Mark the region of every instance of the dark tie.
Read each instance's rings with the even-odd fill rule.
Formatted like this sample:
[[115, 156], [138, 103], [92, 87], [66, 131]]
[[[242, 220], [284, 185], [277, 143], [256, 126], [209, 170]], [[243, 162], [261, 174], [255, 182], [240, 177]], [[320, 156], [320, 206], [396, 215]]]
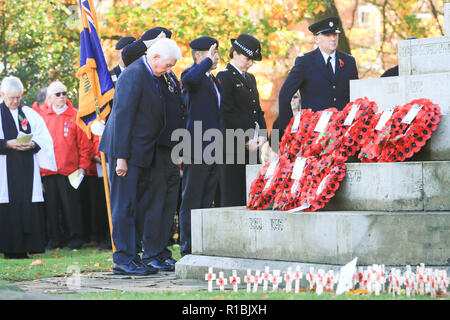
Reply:
[[244, 80], [247, 80], [247, 77], [245, 72], [242, 73]]
[[329, 56], [327, 62], [327, 67], [330, 73], [333, 77], [335, 76], [333, 68], [331, 64], [331, 58], [332, 60], [331, 56]]

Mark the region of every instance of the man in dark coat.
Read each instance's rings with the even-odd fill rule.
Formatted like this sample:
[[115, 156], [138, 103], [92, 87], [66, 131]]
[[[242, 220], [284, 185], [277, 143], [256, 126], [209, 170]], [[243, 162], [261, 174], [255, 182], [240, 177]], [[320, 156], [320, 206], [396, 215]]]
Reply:
[[[172, 257], [172, 253], [167, 247], [171, 238], [174, 215], [177, 209], [180, 184], [180, 171], [178, 165], [171, 160], [172, 149], [178, 142], [171, 139], [172, 132], [177, 129], [184, 129], [186, 125], [186, 112], [181, 96], [181, 85], [175, 74], [171, 71], [157, 78], [164, 100], [166, 123], [158, 140], [153, 173], [150, 182], [150, 197], [144, 226], [143, 245], [145, 249], [145, 253], [142, 259], [145, 263], [164, 271], [175, 271], [175, 261]], [[125, 47], [122, 53], [123, 60], [127, 63], [131, 63], [145, 54], [149, 47], [161, 38], [171, 38], [171, 31], [161, 27], [157, 27], [149, 30], [138, 40]]]
[[156, 273], [158, 269], [144, 264], [137, 252], [136, 239], [142, 239], [142, 232], [141, 228], [145, 219], [146, 207], [149, 197], [149, 187], [158, 139], [165, 125], [165, 116], [164, 103], [157, 78], [168, 72], [181, 57], [181, 52], [176, 43], [169, 39], [160, 39], [146, 54], [126, 68], [118, 81], [114, 97], [114, 105], [103, 134], [99, 150], [105, 152], [109, 160], [110, 168], [109, 176], [111, 183], [111, 206], [113, 230], [112, 236], [114, 245], [116, 249], [113, 255], [114, 268], [113, 272], [117, 274], [142, 275]]
[[126, 37], [121, 38], [116, 44], [115, 48], [118, 59], [118, 65], [113, 68], [110, 72], [111, 77], [114, 85], [115, 86], [120, 75], [125, 68], [126, 66], [123, 60], [122, 59], [122, 52], [124, 48], [128, 45], [132, 43], [136, 40], [134, 37], [130, 36], [126, 36]]
[[350, 80], [354, 79], [358, 79], [358, 74], [355, 60], [352, 56], [337, 50], [339, 29], [338, 31], [339, 18], [334, 17], [324, 19], [309, 26], [309, 30], [314, 34], [314, 38], [318, 48], [296, 58], [295, 65], [291, 70], [280, 91], [279, 96], [279, 127], [283, 132], [293, 115], [291, 107], [291, 100], [296, 91], [300, 89], [302, 108], [310, 108], [314, 111], [321, 110], [332, 107], [342, 110], [349, 101], [350, 97], [349, 88]]
[[190, 43], [194, 60], [194, 64], [183, 72], [181, 76], [181, 81], [188, 94], [188, 110], [187, 129], [190, 134], [192, 150], [183, 150], [183, 160], [182, 199], [180, 207], [180, 244], [182, 256], [191, 253], [191, 209], [207, 208], [212, 206], [219, 180], [219, 172], [217, 163], [207, 164], [203, 158], [203, 152], [210, 143], [203, 140], [204, 133], [210, 129], [220, 130], [220, 85], [211, 73], [217, 66], [219, 58], [218, 51], [218, 41], [210, 37], [200, 37]]

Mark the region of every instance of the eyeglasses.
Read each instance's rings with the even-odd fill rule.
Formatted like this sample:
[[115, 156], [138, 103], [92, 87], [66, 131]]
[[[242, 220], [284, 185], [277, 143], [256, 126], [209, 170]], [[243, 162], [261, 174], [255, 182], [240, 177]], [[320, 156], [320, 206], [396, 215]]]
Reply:
[[65, 91], [63, 92], [59, 92], [55, 93], [55, 94], [56, 97], [60, 97], [62, 94], [62, 96], [66, 96], [67, 92]]

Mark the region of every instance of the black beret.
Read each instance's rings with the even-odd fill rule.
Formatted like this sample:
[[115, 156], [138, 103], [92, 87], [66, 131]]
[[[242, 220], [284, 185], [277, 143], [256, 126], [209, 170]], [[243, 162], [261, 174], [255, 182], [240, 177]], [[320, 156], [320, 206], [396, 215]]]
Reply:
[[161, 32], [164, 32], [166, 36], [166, 38], [168, 38], [170, 39], [172, 35], [172, 32], [169, 30], [165, 28], [161, 27], [156, 27], [146, 31], [141, 37], [140, 39], [145, 41], [148, 40], [152, 40], [156, 38]]
[[231, 39], [231, 43], [235, 50], [240, 53], [253, 60], [260, 61], [262, 60], [261, 49], [260, 43], [257, 39], [250, 35], [246, 34], [242, 34], [236, 39]]
[[336, 34], [341, 32], [338, 29], [339, 23], [340, 21], [338, 17], [330, 17], [319, 21], [309, 26], [308, 28], [314, 35], [323, 34]]
[[219, 41], [211, 37], [206, 36], [202, 36], [190, 42], [189, 46], [193, 49], [195, 50], [204, 51], [211, 49], [210, 48], [213, 44], [217, 44], [217, 48], [219, 45]]
[[116, 44], [115, 49], [118, 50], [122, 49], [129, 44], [133, 43], [136, 39], [134, 37], [130, 36], [124, 36], [126, 37], [122, 37]]

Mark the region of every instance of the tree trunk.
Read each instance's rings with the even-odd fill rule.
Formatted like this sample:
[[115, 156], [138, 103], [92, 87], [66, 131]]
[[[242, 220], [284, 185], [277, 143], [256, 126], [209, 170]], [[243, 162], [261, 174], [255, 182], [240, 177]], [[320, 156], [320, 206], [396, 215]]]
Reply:
[[[313, 23], [326, 18], [335, 16], [339, 17], [339, 13], [336, 7], [334, 0], [326, 0], [322, 2], [326, 10], [313, 15], [312, 20], [311, 18], [311, 23]], [[351, 50], [349, 41], [342, 26], [340, 22], [339, 29], [341, 32], [339, 36], [338, 50], [351, 54]]]

